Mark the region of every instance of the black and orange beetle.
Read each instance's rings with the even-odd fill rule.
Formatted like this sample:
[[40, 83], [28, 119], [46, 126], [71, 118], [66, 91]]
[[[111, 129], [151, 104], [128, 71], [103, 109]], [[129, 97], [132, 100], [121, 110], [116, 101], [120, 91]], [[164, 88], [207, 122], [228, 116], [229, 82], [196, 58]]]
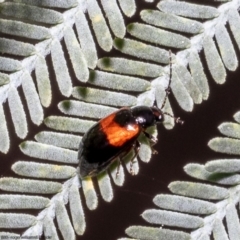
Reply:
[[[138, 153], [140, 146], [138, 139], [141, 132], [154, 143], [158, 140], [156, 139], [148, 133], [146, 131], [147, 128], [155, 125], [164, 121], [164, 115], [171, 115], [162, 111], [162, 109], [166, 102], [167, 97], [170, 91], [170, 86], [172, 71], [170, 69], [170, 78], [164, 101], [160, 109], [156, 106], [151, 107], [143, 106], [138, 106], [131, 108], [125, 107], [103, 118], [88, 130], [83, 137], [80, 143], [78, 155], [79, 162], [80, 176], [81, 178], [88, 177], [92, 177], [107, 169], [113, 161], [119, 157], [128, 153], [133, 147], [135, 154], [132, 161]], [[179, 118], [175, 118], [175, 122], [184, 123]], [[134, 174], [131, 169], [133, 168], [131, 166], [130, 169], [131, 173]], [[171, 59], [170, 64], [171, 66]]]

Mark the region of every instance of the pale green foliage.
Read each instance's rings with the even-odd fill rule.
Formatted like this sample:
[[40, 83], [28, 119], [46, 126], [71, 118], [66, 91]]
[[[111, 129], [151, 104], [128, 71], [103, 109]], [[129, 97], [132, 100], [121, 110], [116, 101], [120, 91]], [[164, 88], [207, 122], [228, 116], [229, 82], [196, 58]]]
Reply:
[[135, 13], [136, 9], [136, 4], [134, 0], [119, 0], [119, 4], [122, 10], [126, 16], [130, 17]]
[[45, 118], [44, 122], [46, 125], [46, 126], [55, 130], [57, 130], [71, 132], [83, 133], [88, 129], [95, 123], [94, 121], [77, 119], [75, 118], [65, 117], [55, 116], [52, 116]]
[[63, 202], [61, 201], [56, 201], [56, 217], [59, 228], [64, 240], [65, 239], [74, 240], [75, 238], [75, 234], [70, 221], [69, 216]]
[[42, 209], [46, 207], [50, 202], [50, 200], [49, 199], [45, 197], [35, 196], [19, 195], [15, 194], [9, 195], [11, 194], [2, 194], [0, 197], [0, 208], [3, 209]]
[[126, 30], [124, 20], [122, 16], [121, 12], [117, 4], [117, 1], [115, 0], [101, 0], [101, 3], [106, 14], [106, 16], [109, 22], [110, 27], [116, 37], [122, 38], [125, 36]]
[[170, 240], [174, 239], [183, 240], [189, 240], [191, 239], [189, 234], [179, 231], [173, 231], [166, 229], [156, 228], [150, 227], [136, 226], [132, 226], [127, 229], [126, 228], [126, 233], [130, 236], [138, 239], [142, 239], [161, 240]]
[[220, 137], [222, 138], [217, 137], [209, 141], [209, 147], [214, 150], [219, 152], [231, 154], [235, 154], [240, 155], [240, 150], [239, 145], [240, 147], [240, 140], [238, 139], [227, 138]]
[[151, 158], [152, 153], [149, 140], [144, 137], [142, 133], [139, 138], [139, 140], [141, 144], [141, 146], [139, 152], [139, 158], [144, 162], [149, 162]]
[[71, 101], [65, 100], [67, 101], [60, 102], [58, 105], [59, 110], [65, 114], [67, 115], [71, 115], [83, 117], [91, 117], [96, 119], [100, 119], [108, 115], [117, 110], [116, 108], [98, 105], [89, 103], [84, 103], [84, 102], [69, 100]]
[[[0, 61], [1, 69], [4, 71], [10, 72], [14, 71], [18, 71], [21, 67], [21, 63], [20, 61], [5, 57], [0, 57]], [[1, 81], [1, 85], [5, 83], [4, 82], [2, 83]], [[1, 76], [1, 80], [2, 82], [2, 78]]]
[[[179, 79], [183, 84], [187, 91], [190, 95], [193, 100], [194, 103], [199, 104], [202, 102], [202, 95], [196, 84], [191, 76], [191, 75], [185, 67], [179, 64], [180, 65], [176, 65], [175, 70], [177, 75], [180, 76]], [[182, 100], [181, 98], [180, 100]]]
[[211, 38], [207, 36], [204, 40], [204, 44], [203, 45], [205, 56], [206, 56], [206, 60], [213, 78], [217, 83], [221, 84], [225, 82], [226, 74], [226, 72], [224, 66], [217, 50], [216, 46], [214, 42]]
[[[136, 156], [133, 161], [133, 165], [132, 165], [131, 160], [134, 156], [134, 154], [135, 154], [133, 150], [131, 150], [126, 156], [124, 159], [125, 165], [127, 169], [128, 172], [131, 173], [131, 165], [132, 167], [132, 169], [135, 175], [138, 174], [139, 170], [139, 166], [138, 161]], [[112, 178], [118, 180], [118, 178], [124, 177], [123, 170], [122, 168], [120, 171], [120, 177], [119, 175], [117, 179], [116, 177], [116, 173], [113, 169], [112, 174]], [[118, 185], [116, 181], [115, 180], [116, 185]], [[142, 160], [144, 159], [142, 158], [141, 158]], [[123, 179], [122, 179], [123, 181], [125, 180]]]
[[60, 44], [57, 40], [53, 41], [53, 42], [51, 50], [51, 56], [56, 76], [56, 79], [58, 83], [59, 88], [61, 92], [64, 96], [70, 96], [72, 88], [71, 80], [69, 74], [64, 55], [62, 48]]
[[37, 85], [39, 95], [41, 103], [44, 107], [49, 107], [50, 104], [52, 99], [52, 94], [50, 82], [49, 75], [45, 59], [43, 57], [39, 56], [36, 62], [36, 66], [35, 70]]
[[228, 237], [224, 226], [221, 220], [217, 218], [216, 219], [214, 225], [213, 231], [213, 235], [215, 239], [229, 240], [228, 239]]
[[189, 164], [184, 167], [185, 172], [189, 175], [197, 179], [206, 180], [208, 180], [219, 184], [228, 185], [232, 185], [239, 184], [240, 182], [240, 175], [238, 174], [232, 174], [223, 178], [214, 178], [214, 176], [212, 176], [212, 173], [207, 171], [204, 166], [205, 165], [195, 164]]
[[0, 179], [0, 189], [2, 190], [14, 192], [36, 193], [47, 194], [51, 194], [56, 193], [61, 190], [62, 186], [60, 183], [55, 182], [38, 180], [21, 179], [15, 178], [5, 177]]
[[207, 171], [212, 172], [224, 173], [228, 173], [239, 172], [240, 170], [240, 159], [219, 159], [217, 160], [211, 161], [206, 163], [205, 167]]
[[69, 202], [70, 210], [72, 218], [73, 226], [75, 230], [78, 235], [82, 235], [84, 233], [86, 226], [86, 224], [83, 210], [80, 196], [78, 186], [74, 185], [72, 185], [70, 190], [69, 193]]
[[152, 224], [157, 224], [170, 226], [175, 227], [188, 228], [193, 229], [198, 228], [203, 226], [203, 221], [200, 217], [196, 217], [186, 214], [172, 212], [170, 211], [160, 210], [150, 209], [152, 210], [147, 210], [143, 212], [142, 217], [147, 221]]
[[159, 45], [163, 45], [167, 47], [175, 47], [181, 49], [187, 48], [190, 47], [190, 43], [189, 39], [185, 37], [178, 34], [173, 33], [169, 31], [161, 30], [157, 28], [147, 25], [138, 23], [129, 24], [127, 29], [129, 33], [133, 36], [145, 41], [152, 43], [158, 44]]
[[57, 239], [55, 240], [59, 239], [58, 236], [58, 235], [54, 222], [53, 224], [53, 220], [52, 217], [48, 216], [47, 217], [46, 215], [45, 220], [43, 224], [43, 231], [46, 237], [47, 236], [52, 236], [52, 239]]
[[72, 150], [65, 149], [46, 144], [38, 143], [31, 141], [25, 141], [27, 142], [23, 142], [20, 146], [21, 151], [27, 155], [32, 157], [36, 157], [40, 159], [55, 161], [59, 162], [72, 163], [77, 163], [77, 152]]
[[231, 122], [229, 123], [225, 123], [221, 124], [218, 128], [222, 134], [223, 134], [229, 137], [236, 138], [240, 138], [240, 124], [236, 123], [231, 123]]
[[27, 134], [28, 129], [27, 128], [26, 116], [24, 111], [22, 103], [19, 95], [16, 89], [17, 88], [11, 87], [9, 89], [8, 98], [8, 102], [15, 130], [16, 134], [21, 138], [25, 138]]
[[237, 208], [236, 210], [235, 205], [230, 203], [226, 210], [226, 218], [228, 230], [229, 236], [230, 239], [234, 239], [233, 240], [238, 238], [239, 235], [240, 237], [240, 228], [239, 217], [237, 212]]
[[20, 235], [19, 234], [15, 234], [10, 232], [0, 232], [0, 237], [4, 236], [8, 236], [14, 238], [18, 238], [16, 237], [20, 238]]
[[0, 213], [0, 227], [3, 228], [25, 228], [31, 226], [36, 220], [37, 219], [33, 216], [28, 214], [18, 214], [4, 213]]
[[194, 34], [196, 34], [200, 33], [204, 31], [203, 26], [202, 24], [196, 21], [188, 19], [183, 18], [175, 15], [162, 12], [158, 11], [152, 11], [144, 10], [142, 11], [141, 12], [141, 18], [146, 22], [152, 25], [153, 25], [165, 28], [179, 31]]
[[[15, 3], [7, 2], [1, 7], [1, 11], [0, 11], [3, 16], [9, 16], [21, 19], [21, 18], [25, 18], [33, 21], [46, 23], [53, 24], [57, 24], [63, 21], [63, 18], [61, 14], [55, 11], [48, 9], [27, 5], [20, 3]], [[42, 16], [47, 16], [43, 18]]]
[[186, 2], [165, 1], [164, 1], [162, 1], [157, 5], [159, 9], [165, 12], [170, 12], [170, 13], [182, 16], [194, 18], [199, 19], [209, 19], [217, 17], [219, 14], [218, 10], [212, 7], [207, 6], [203, 6]]
[[[136, 104], [137, 98], [133, 96], [127, 94], [110, 91], [102, 90], [93, 88], [79, 87], [74, 87], [72, 93], [73, 97], [79, 100], [96, 103], [103, 105], [122, 106], [131, 106]], [[113, 103], [112, 99], [116, 99]]]
[[111, 35], [106, 23], [105, 19], [99, 6], [97, 2], [98, 1], [90, 0], [87, 3], [88, 6], [87, 7], [89, 16], [92, 22], [93, 27], [96, 37], [101, 48], [108, 52], [109, 51], [111, 50], [112, 46], [112, 40]]
[[150, 77], [157, 77], [161, 75], [163, 71], [163, 68], [157, 65], [153, 64], [145, 63], [137, 61], [134, 61], [122, 58], [103, 58], [98, 60], [97, 66], [101, 69], [107, 71], [121, 73], [129, 75], [136, 75]]
[[66, 27], [64, 33], [64, 38], [68, 51], [77, 79], [78, 79], [85, 82], [88, 80], [89, 76], [89, 72], [87, 68], [87, 63], [84, 57], [83, 52], [81, 49], [77, 39], [72, 28], [68, 27]]
[[[36, 218], [31, 215], [0, 213], [0, 225], [9, 229], [29, 227], [22, 236], [44, 235], [59, 239], [54, 220], [55, 215], [63, 239], [75, 239], [75, 233], [82, 236], [87, 224], [81, 201], [86, 201], [87, 206], [91, 211], [98, 206], [98, 196], [91, 179], [80, 180], [78, 174], [78, 160], [77, 151], [81, 137], [97, 120], [115, 111], [118, 107], [140, 105], [152, 106], [156, 100], [158, 107], [162, 106], [169, 80], [169, 46], [177, 51], [172, 56], [173, 74], [171, 86], [173, 94], [180, 107], [186, 111], [192, 111], [195, 104], [199, 104], [209, 96], [209, 88], [199, 51], [204, 50], [207, 66], [214, 80], [220, 84], [225, 82], [227, 69], [233, 71], [237, 68], [238, 62], [232, 41], [232, 35], [240, 49], [240, 32], [239, 1], [230, 1], [217, 8], [180, 1], [156, 1], [155, 9], [144, 9], [140, 12], [141, 22], [130, 22], [128, 18], [136, 13], [140, 1], [130, 0], [69, 0], [65, 1], [43, 0], [16, 0], [12, 1], [0, 1], [0, 33], [5, 34], [0, 39], [0, 54], [8, 54], [0, 58], [0, 84], [0, 151], [6, 153], [11, 148], [5, 111], [5, 100], [8, 104], [16, 135], [25, 141], [20, 144], [20, 150], [26, 155], [31, 157], [31, 161], [17, 160], [11, 169], [23, 178], [0, 178], [0, 189], [15, 193], [0, 195], [0, 209], [42, 209]], [[125, 231], [130, 237], [141, 239], [209, 239], [209, 233], [213, 232], [214, 237], [218, 235], [232, 237], [239, 236], [239, 228], [229, 222], [237, 223], [236, 208], [238, 187], [231, 187], [240, 181], [238, 172], [240, 168], [237, 159], [229, 160], [211, 161], [205, 165], [190, 164], [185, 167], [185, 171], [193, 177], [213, 183], [173, 182], [169, 187], [172, 192], [179, 195], [158, 195], [153, 201], [164, 210], [147, 210], [142, 216], [151, 223], [186, 228], [200, 228], [190, 233], [150, 227], [132, 226]], [[212, 139], [209, 144], [212, 149], [223, 152], [240, 154], [239, 149], [239, 139], [238, 124], [221, 124], [220, 131], [228, 137]], [[125, 178], [124, 168], [120, 164], [118, 177], [116, 177], [118, 161], [98, 177], [97, 182], [103, 200], [110, 202], [113, 198], [113, 183], [119, 186], [123, 185]], [[135, 158], [132, 168], [136, 175], [139, 171], [138, 159], [145, 162], [150, 161], [152, 153], [149, 141], [142, 136], [139, 159]], [[43, 107], [50, 107], [53, 97], [58, 90], [64, 98], [58, 104], [58, 116], [50, 115], [44, 116]], [[26, 139], [29, 120], [37, 125], [45, 124], [51, 131], [36, 132], [35, 139]], [[130, 161], [134, 154], [132, 150], [125, 158], [126, 170], [130, 172]], [[169, 129], [173, 128], [174, 120], [166, 115], [164, 126]], [[38, 196], [18, 195], [17, 193], [32, 194], [56, 194], [50, 199]], [[174, 115], [170, 102], [167, 98], [164, 111]], [[227, 208], [226, 223], [230, 226], [227, 233], [222, 223]], [[113, 49], [121, 55], [117, 58], [107, 53]], [[228, 24], [233, 34], [230, 36], [225, 24]], [[151, 133], [156, 137], [157, 129], [151, 129]], [[235, 119], [240, 122], [240, 113], [235, 115]], [[70, 210], [69, 214], [65, 206], [68, 202]], [[44, 58], [49, 54], [50, 64]], [[21, 98], [20, 85], [25, 99]], [[39, 159], [50, 163], [38, 163]], [[214, 183], [226, 185], [214, 187]], [[79, 187], [84, 195], [84, 199], [79, 192]], [[17, 40], [7, 38], [8, 34]], [[139, 96], [133, 96], [131, 92], [135, 92]], [[216, 200], [216, 204], [207, 201]], [[128, 39], [124, 36], [128, 31]], [[158, 64], [168, 64], [163, 67]], [[53, 78], [50, 72], [56, 74]], [[28, 178], [39, 178], [34, 180]], [[95, 120], [81, 119], [88, 118]]]
[[54, 7], [66, 9], [76, 6], [77, 2], [77, 0], [67, 0], [62, 2], [62, 1], [57, 2], [54, 0], [14, 0], [14, 2], [16, 2], [28, 4], [37, 6], [50, 7]]
[[6, 123], [6, 121], [2, 105], [0, 105], [0, 135], [2, 136], [2, 140], [0, 142], [1, 147], [0, 147], [5, 154], [9, 149], [10, 142], [9, 141], [9, 135]]
[[[123, 184], [125, 179], [124, 170], [123, 172], [123, 168], [120, 164], [119, 173], [119, 174], [117, 178], [116, 179], [117, 169], [118, 162], [116, 162], [120, 159], [116, 159], [118, 160], [110, 166], [111, 175], [114, 183], [118, 186], [123, 186]], [[135, 164], [134, 165], [135, 167]], [[129, 170], [129, 167], [128, 168]]]
[[32, 122], [36, 124], [36, 125], [40, 125], [43, 119], [43, 111], [42, 106], [41, 106], [39, 97], [36, 90], [35, 86], [31, 77], [28, 73], [25, 73], [23, 77], [22, 85], [24, 94], [27, 102], [28, 107]]
[[240, 155], [240, 138], [239, 131], [240, 127], [239, 120], [239, 112], [237, 112], [234, 116], [236, 121], [238, 121], [238, 123], [223, 123], [218, 127], [221, 133], [227, 136], [228, 137], [217, 137], [213, 139], [210, 140], [208, 144], [210, 148], [216, 151], [225, 153], [234, 154]]
[[71, 134], [67, 134], [54, 132], [48, 131], [42, 131], [44, 132], [39, 132], [39, 133], [35, 135], [35, 139], [39, 142], [41, 143], [48, 144], [55, 146], [60, 147], [71, 149], [78, 149], [80, 141], [81, 141], [81, 138], [82, 137]]
[[202, 64], [198, 54], [197, 51], [192, 51], [189, 56], [189, 66], [191, 73], [192, 78], [195, 83], [196, 83], [198, 87], [201, 92], [203, 100], [205, 100], [208, 98], [209, 94], [209, 88], [207, 79], [205, 73], [204, 73]]
[[3, 73], [1, 73], [0, 76], [0, 85], [4, 85], [9, 83], [10, 81], [9, 76]]
[[21, 56], [28, 56], [34, 53], [35, 49], [35, 47], [34, 46], [30, 44], [8, 39], [4, 38], [0, 38], [0, 51], [3, 53], [15, 54]]
[[164, 63], [169, 63], [169, 55], [168, 51], [165, 50], [151, 45], [145, 44], [139, 41], [132, 40], [127, 38], [121, 39], [116, 38], [113, 44], [114, 48], [115, 48], [121, 52], [126, 54], [147, 60], [151, 60], [155, 62]]
[[89, 68], [94, 69], [96, 66], [97, 60], [97, 56], [96, 47], [94, 43], [93, 37], [90, 31], [89, 26], [84, 13], [80, 10], [76, 15], [76, 23], [75, 21], [78, 36], [83, 53], [86, 60]]
[[68, 166], [53, 165], [47, 164], [43, 164], [31, 162], [23, 161], [18, 161], [12, 165], [12, 170], [19, 175], [25, 176], [28, 177], [42, 178], [57, 179], [66, 179], [72, 177], [76, 172], [75, 168]]
[[162, 195], [157, 195], [153, 200], [156, 205], [161, 208], [164, 209], [172, 210], [182, 212], [187, 212], [195, 214], [210, 214], [216, 212], [217, 210], [216, 206], [213, 203], [201, 200], [186, 197], [180, 196], [170, 195], [160, 194]]
[[93, 71], [91, 75], [89, 81], [93, 85], [112, 89], [120, 91], [131, 91], [142, 92], [148, 90], [151, 86], [149, 82], [145, 80], [139, 78], [127, 76], [124, 76], [116, 74], [108, 73], [100, 71]]
[[207, 184], [193, 182], [189, 182], [178, 181], [170, 183], [169, 188], [173, 193], [185, 196], [189, 196], [201, 199], [221, 200], [222, 199], [227, 198], [229, 195], [227, 189], [220, 187], [214, 186]]
[[240, 49], [240, 35], [238, 33], [238, 27], [240, 23], [240, 17], [238, 12], [237, 9], [232, 8], [232, 9], [229, 10], [228, 15], [229, 22], [230, 28], [237, 44]]
[[222, 24], [220, 22], [216, 28], [215, 37], [216, 35], [216, 41], [217, 41], [221, 56], [222, 56], [222, 59], [225, 66], [228, 70], [233, 71], [237, 69], [238, 63], [235, 51], [233, 47], [233, 45], [229, 35], [224, 25]]
[[103, 198], [106, 202], [110, 202], [113, 198], [113, 190], [111, 185], [110, 178], [106, 173], [105, 173], [98, 175], [98, 183], [101, 194]]
[[9, 20], [5, 20], [1, 19], [0, 22], [0, 32], [17, 36], [26, 37], [32, 39], [38, 40], [42, 40], [50, 37], [51, 36], [47, 28], [32, 25], [25, 23]]
[[85, 196], [86, 200], [87, 207], [91, 210], [96, 209], [96, 208], [98, 204], [97, 196], [93, 185], [92, 180], [91, 178], [87, 178], [83, 180], [82, 183], [83, 192]]
[[189, 92], [187, 92], [182, 82], [179, 78], [177, 74], [174, 72], [173, 74], [171, 87], [174, 95], [181, 108], [185, 110], [186, 111], [192, 111], [193, 107], [193, 100], [190, 95]]

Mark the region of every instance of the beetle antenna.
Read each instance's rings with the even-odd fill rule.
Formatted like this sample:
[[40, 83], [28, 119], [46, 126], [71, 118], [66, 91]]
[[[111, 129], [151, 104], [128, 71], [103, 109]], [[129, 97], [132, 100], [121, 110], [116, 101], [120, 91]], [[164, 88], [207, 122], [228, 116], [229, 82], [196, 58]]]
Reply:
[[170, 68], [169, 81], [167, 88], [165, 89], [166, 93], [164, 100], [160, 109], [163, 109], [166, 103], [167, 98], [171, 91], [170, 84], [171, 86], [172, 74], [172, 61], [171, 50], [169, 50], [169, 64]]
[[170, 114], [166, 112], [163, 112], [164, 115], [167, 115], [171, 117], [176, 121], [174, 122], [181, 124], [181, 125], [185, 122], [178, 117], [177, 118]]

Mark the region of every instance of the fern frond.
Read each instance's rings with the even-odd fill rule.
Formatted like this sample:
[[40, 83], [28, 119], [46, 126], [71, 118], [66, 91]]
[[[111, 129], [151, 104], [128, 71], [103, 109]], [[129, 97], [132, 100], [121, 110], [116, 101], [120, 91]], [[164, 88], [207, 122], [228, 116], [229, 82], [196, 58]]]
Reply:
[[[126, 230], [126, 234], [131, 237], [139, 239], [182, 239], [182, 234], [185, 234], [183, 239], [210, 239], [211, 236], [215, 239], [238, 239], [240, 234], [240, 228], [238, 212], [236, 204], [239, 204], [240, 177], [239, 173], [240, 169], [240, 159], [220, 159], [210, 161], [203, 165], [193, 163], [187, 164], [184, 168], [185, 172], [193, 178], [207, 182], [211, 182], [211, 185], [207, 183], [189, 182], [179, 181], [171, 182], [168, 187], [173, 194], [160, 194], [154, 197], [153, 201], [160, 209], [148, 209], [143, 212], [142, 217], [153, 226], [156, 225], [164, 225], [165, 229], [142, 226], [131, 226]], [[235, 146], [231, 145], [232, 140], [239, 141], [239, 135], [238, 133], [239, 123], [222, 123], [219, 127], [221, 133], [227, 136], [237, 138], [235, 139], [220, 137], [209, 142], [209, 146], [214, 150], [220, 152], [226, 152], [226, 144], [229, 148], [228, 153], [235, 153], [233, 149], [237, 148], [237, 142]], [[185, 232], [176, 232], [168, 227], [179, 227]], [[237, 121], [240, 111], [234, 115]]]

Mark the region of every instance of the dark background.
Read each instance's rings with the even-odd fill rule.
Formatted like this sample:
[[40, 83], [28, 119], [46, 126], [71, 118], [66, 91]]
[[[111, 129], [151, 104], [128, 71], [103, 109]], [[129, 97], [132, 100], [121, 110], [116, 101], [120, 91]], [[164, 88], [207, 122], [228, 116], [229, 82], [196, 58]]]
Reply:
[[[205, 64], [204, 66], [205, 72], [209, 80], [210, 90], [210, 95], [208, 100], [199, 105], [195, 105], [193, 112], [187, 113], [180, 109], [171, 93], [170, 100], [175, 116], [179, 116], [185, 121], [184, 125], [176, 125], [173, 130], [167, 130], [162, 126], [158, 126], [159, 139], [158, 143], [155, 147], [158, 151], [158, 155], [153, 156], [150, 162], [146, 164], [140, 161], [140, 170], [138, 176], [132, 176], [126, 173], [126, 179], [123, 187], [113, 186], [114, 197], [111, 203], [104, 202], [99, 193], [99, 202], [96, 210], [91, 211], [84, 205], [87, 226], [85, 234], [77, 239], [99, 239], [110, 240], [119, 238], [125, 236], [124, 230], [131, 225], [150, 225], [139, 216], [145, 210], [149, 208], [156, 208], [152, 201], [155, 195], [162, 193], [171, 193], [168, 189], [168, 185], [171, 181], [180, 180], [194, 180], [185, 174], [183, 168], [188, 163], [194, 162], [203, 164], [210, 160], [227, 157], [231, 159], [231, 156], [214, 152], [206, 145], [211, 138], [221, 135], [217, 129], [217, 127], [220, 123], [228, 121], [233, 121], [233, 116], [239, 109], [240, 105], [239, 100], [240, 87], [239, 80], [240, 72], [238, 69], [235, 73], [227, 72], [227, 79], [225, 84], [221, 85], [216, 84], [209, 73]], [[8, 106], [5, 102], [4, 107], [6, 115], [11, 142], [11, 148], [7, 155], [0, 153], [0, 169], [1, 177], [6, 176], [15, 176], [11, 170], [11, 165], [16, 161], [20, 159], [30, 159], [22, 154], [18, 146], [23, 141], [16, 137], [12, 124], [9, 112]], [[60, 94], [57, 87], [54, 74], [51, 72], [52, 88], [54, 89], [52, 106], [44, 110], [45, 116], [60, 114], [56, 106], [58, 102], [64, 99]], [[29, 126], [29, 133], [26, 139], [33, 140], [34, 135], [40, 131], [47, 130], [43, 124], [39, 127], [32, 124], [27, 114]], [[140, 21], [138, 13], [141, 9], [148, 8], [155, 8], [156, 3], [151, 4], [142, 2], [134, 18], [129, 19], [129, 22]], [[107, 55], [102, 50], [98, 49], [99, 58]], [[109, 55], [116, 56], [120, 53], [114, 50]], [[51, 63], [48, 56], [49, 70], [51, 71]], [[239, 56], [239, 51], [235, 44], [235, 50]], [[79, 85], [78, 80], [73, 83]], [[74, 80], [74, 74], [72, 71], [71, 74]], [[22, 95], [21, 86], [19, 90]], [[207, 1], [201, 1], [201, 3], [205, 2], [210, 3]], [[201, 56], [204, 64], [204, 57]], [[19, 229], [19, 233], [24, 232]], [[39, 211], [34, 212], [37, 215]]]

